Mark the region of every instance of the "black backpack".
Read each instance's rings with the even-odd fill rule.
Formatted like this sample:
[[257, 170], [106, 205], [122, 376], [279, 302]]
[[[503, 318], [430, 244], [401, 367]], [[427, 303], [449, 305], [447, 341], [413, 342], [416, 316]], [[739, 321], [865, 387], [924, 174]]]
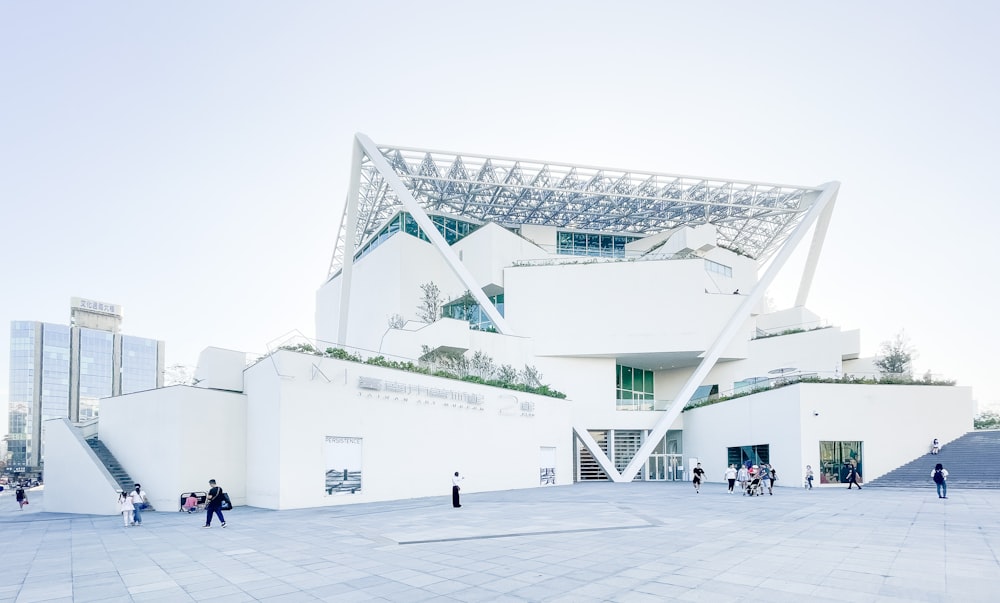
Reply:
[[942, 470], [936, 469], [933, 475], [933, 481], [937, 484], [941, 484], [944, 482], [944, 478]]

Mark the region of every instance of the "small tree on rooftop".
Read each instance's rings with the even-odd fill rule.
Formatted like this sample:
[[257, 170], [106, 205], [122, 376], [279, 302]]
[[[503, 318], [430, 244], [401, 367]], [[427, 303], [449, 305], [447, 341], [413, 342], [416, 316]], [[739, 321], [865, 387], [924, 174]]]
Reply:
[[892, 340], [883, 342], [880, 351], [876, 356], [874, 364], [882, 376], [896, 376], [911, 377], [912, 373], [911, 362], [917, 355], [904, 332], [900, 331]]
[[422, 295], [417, 308], [417, 315], [420, 320], [427, 323], [432, 323], [438, 320], [440, 316], [442, 304], [441, 292], [435, 283], [429, 282], [420, 285]]

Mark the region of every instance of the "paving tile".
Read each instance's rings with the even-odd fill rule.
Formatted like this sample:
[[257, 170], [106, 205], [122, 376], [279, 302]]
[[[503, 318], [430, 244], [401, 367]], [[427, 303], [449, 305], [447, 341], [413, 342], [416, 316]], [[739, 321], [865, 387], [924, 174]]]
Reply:
[[200, 518], [171, 513], [149, 514], [142, 529], [122, 529], [110, 518], [45, 513], [43, 491], [32, 498], [33, 513], [18, 515], [0, 507], [0, 528], [17, 549], [0, 551], [0, 601], [253, 601], [574, 601], [833, 601], [993, 601], [1000, 586], [1000, 566], [993, 552], [1000, 549], [1000, 491], [957, 491], [947, 506], [919, 491], [864, 489], [864, 496], [850, 496], [841, 489], [804, 490], [777, 488], [774, 497], [739, 499], [708, 483], [696, 499], [685, 484], [591, 483], [521, 491], [469, 494], [462, 515], [450, 513], [446, 497], [280, 512], [242, 507], [235, 529], [200, 531]]

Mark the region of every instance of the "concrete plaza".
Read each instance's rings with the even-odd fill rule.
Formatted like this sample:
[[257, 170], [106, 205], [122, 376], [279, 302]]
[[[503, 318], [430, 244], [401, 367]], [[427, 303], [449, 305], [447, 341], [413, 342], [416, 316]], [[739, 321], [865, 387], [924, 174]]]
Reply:
[[471, 478], [460, 509], [451, 508], [449, 481], [443, 478], [442, 497], [280, 512], [240, 506], [227, 514], [228, 528], [202, 529], [205, 516], [166, 511], [145, 514], [143, 527], [124, 528], [120, 516], [82, 516], [45, 513], [43, 492], [29, 491], [30, 505], [21, 512], [9, 491], [0, 496], [0, 521], [5, 546], [0, 556], [0, 601], [32, 602], [39, 601], [569, 601], [996, 601], [1000, 595], [1000, 490], [951, 490], [947, 500], [938, 499], [933, 489], [914, 489], [776, 488], [773, 496], [750, 498], [728, 494], [721, 484], [707, 484], [698, 495], [688, 483], [588, 483], [520, 491], [477, 493]]

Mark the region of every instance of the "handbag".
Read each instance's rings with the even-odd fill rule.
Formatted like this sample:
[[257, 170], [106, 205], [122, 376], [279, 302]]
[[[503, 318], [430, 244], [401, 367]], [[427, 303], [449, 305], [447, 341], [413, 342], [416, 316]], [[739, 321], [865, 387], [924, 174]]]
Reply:
[[220, 505], [220, 509], [225, 511], [232, 510], [233, 507], [228, 493], [223, 492], [221, 495], [222, 501]]

